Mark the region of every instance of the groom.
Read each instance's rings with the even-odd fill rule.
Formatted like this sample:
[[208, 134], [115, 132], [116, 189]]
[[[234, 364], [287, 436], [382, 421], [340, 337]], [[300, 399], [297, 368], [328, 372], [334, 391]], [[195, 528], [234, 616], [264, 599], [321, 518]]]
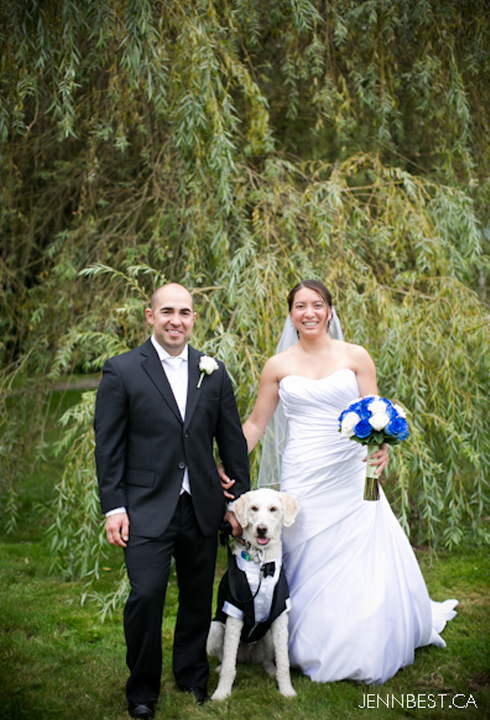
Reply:
[[124, 625], [130, 674], [127, 684], [128, 711], [132, 718], [153, 718], [155, 702], [159, 695], [162, 660], [161, 631], [163, 610], [172, 554], [175, 558], [179, 595], [179, 605], [174, 636], [173, 667], [179, 689], [193, 693], [200, 705], [206, 700], [209, 671], [205, 647], [210, 623], [218, 527], [224, 518], [239, 527], [233, 513], [227, 512], [213, 451], [214, 438], [228, 475], [236, 480], [234, 491], [236, 498], [250, 487], [247, 449], [230, 380], [222, 363], [210, 364], [214, 368], [202, 373], [199, 364], [203, 354], [188, 344], [196, 317], [191, 294], [181, 285], [170, 283], [154, 291], [146, 317], [153, 330], [152, 336], [140, 347], [106, 361], [97, 396], [95, 415], [96, 461], [102, 510], [106, 515], [106, 530], [109, 543], [123, 548], [131, 590], [124, 612]]

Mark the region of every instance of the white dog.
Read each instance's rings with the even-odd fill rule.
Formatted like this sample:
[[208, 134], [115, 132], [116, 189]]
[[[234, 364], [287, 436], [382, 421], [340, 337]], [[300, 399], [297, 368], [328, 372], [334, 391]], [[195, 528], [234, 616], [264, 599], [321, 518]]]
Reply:
[[288, 625], [289, 593], [282, 563], [281, 528], [293, 524], [299, 509], [297, 501], [286, 493], [268, 489], [246, 492], [233, 503], [233, 510], [243, 530], [241, 538], [235, 538], [234, 554], [229, 553], [229, 568], [221, 582], [219, 591], [217, 617], [211, 624], [207, 645], [207, 654], [222, 661], [218, 686], [211, 699], [222, 700], [230, 695], [236, 673], [236, 661], [262, 663], [269, 675], [276, 676], [279, 690], [284, 697], [294, 697], [296, 693], [291, 685], [288, 652]]

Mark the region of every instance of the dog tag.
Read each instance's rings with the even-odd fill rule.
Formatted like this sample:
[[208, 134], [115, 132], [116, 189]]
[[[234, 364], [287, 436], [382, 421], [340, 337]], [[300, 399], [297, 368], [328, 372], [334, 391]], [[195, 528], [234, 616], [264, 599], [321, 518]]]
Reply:
[[248, 552], [244, 550], [241, 551], [241, 556], [244, 560], [249, 561], [250, 561], [250, 556]]

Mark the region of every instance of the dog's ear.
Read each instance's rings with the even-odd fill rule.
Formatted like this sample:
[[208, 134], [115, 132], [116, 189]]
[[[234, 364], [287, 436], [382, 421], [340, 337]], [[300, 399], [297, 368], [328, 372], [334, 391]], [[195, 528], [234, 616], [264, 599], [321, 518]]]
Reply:
[[281, 499], [283, 506], [283, 525], [287, 527], [291, 526], [295, 519], [300, 508], [299, 504], [293, 497], [286, 493], [280, 492]]
[[233, 501], [232, 510], [243, 529], [248, 525], [248, 516], [247, 509], [248, 505], [247, 494], [247, 493], [242, 495], [237, 499]]

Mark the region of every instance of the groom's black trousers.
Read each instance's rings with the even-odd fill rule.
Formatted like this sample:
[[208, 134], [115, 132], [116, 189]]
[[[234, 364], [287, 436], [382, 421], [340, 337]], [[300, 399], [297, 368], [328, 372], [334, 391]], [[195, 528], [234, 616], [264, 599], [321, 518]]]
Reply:
[[126, 564], [131, 590], [124, 612], [124, 625], [127, 648], [127, 663], [131, 673], [127, 685], [127, 697], [129, 702], [138, 703], [158, 698], [160, 688], [162, 661], [162, 641], [161, 634], [163, 609], [173, 553], [175, 558], [179, 593], [179, 604], [173, 645], [173, 666], [176, 682], [183, 689], [208, 685], [209, 669], [206, 652], [206, 642], [211, 619], [214, 574], [217, 549], [217, 535], [205, 536], [200, 530], [194, 513], [191, 497], [185, 492], [180, 497], [174, 516], [164, 533], [156, 539], [132, 536], [130, 526], [130, 538], [125, 551]]

